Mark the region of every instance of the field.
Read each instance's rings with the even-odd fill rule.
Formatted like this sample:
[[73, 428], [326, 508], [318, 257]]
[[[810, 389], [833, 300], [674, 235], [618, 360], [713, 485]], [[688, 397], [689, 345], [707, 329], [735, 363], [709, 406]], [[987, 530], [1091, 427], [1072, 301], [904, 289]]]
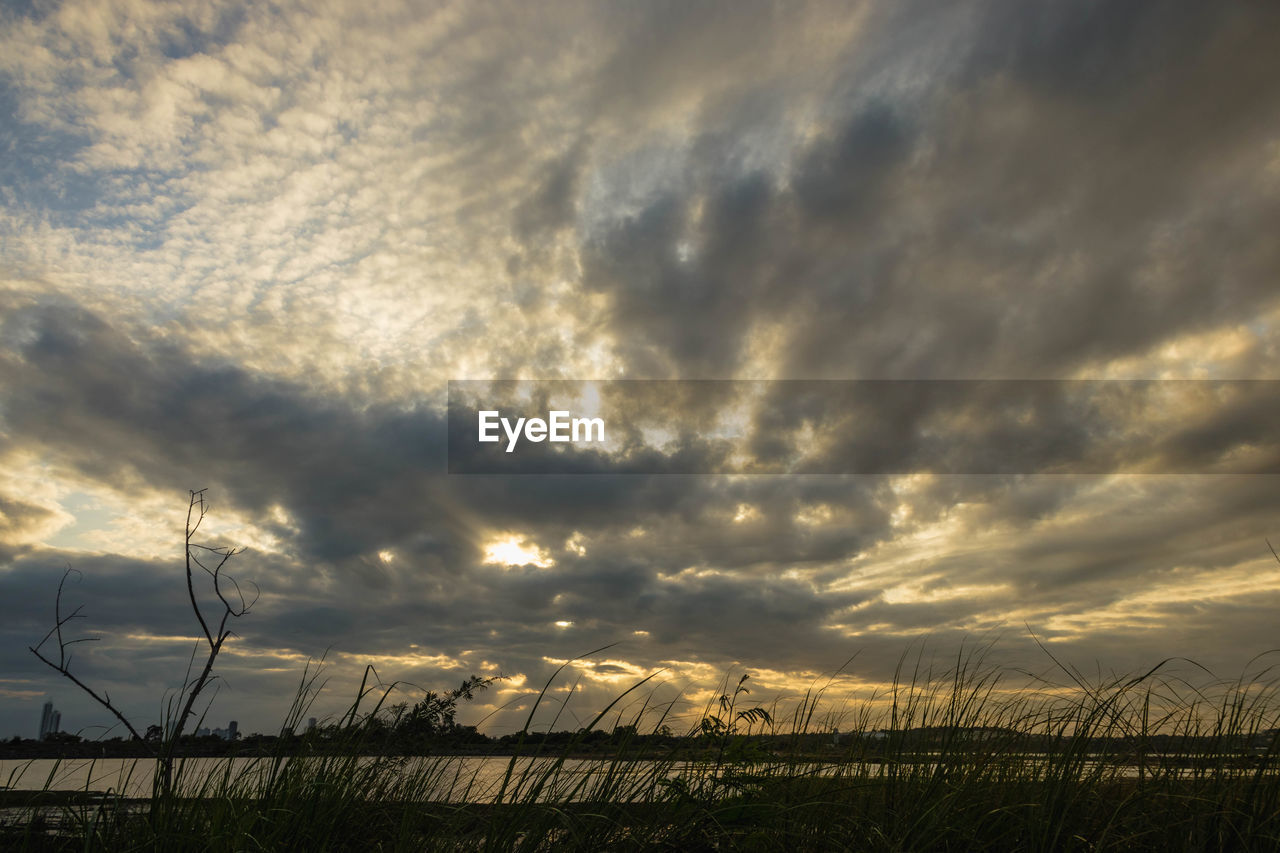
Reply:
[[[442, 754], [413, 757], [383, 754], [374, 739], [381, 708], [361, 709], [359, 700], [336, 727], [342, 748], [301, 739], [276, 755], [247, 760], [183, 759], [176, 763], [173, 782], [111, 789], [0, 791], [1, 847], [18, 850], [904, 850], [1280, 850], [1280, 708], [1264, 657], [1243, 679], [1191, 682], [1158, 666], [1148, 673], [1093, 682], [1064, 667], [1062, 684], [1006, 689], [1009, 672], [982, 664], [981, 655], [964, 655], [942, 668], [902, 665], [897, 682], [872, 701], [834, 706], [828, 689], [817, 688], [790, 704], [753, 705], [741, 679], [706, 706], [694, 731], [672, 736], [662, 714], [646, 708], [604, 741], [592, 732], [646, 688], [638, 684], [602, 712], [591, 725], [555, 740], [526, 731], [513, 756], [480, 761]], [[285, 726], [297, 723], [312, 697], [303, 689]]]

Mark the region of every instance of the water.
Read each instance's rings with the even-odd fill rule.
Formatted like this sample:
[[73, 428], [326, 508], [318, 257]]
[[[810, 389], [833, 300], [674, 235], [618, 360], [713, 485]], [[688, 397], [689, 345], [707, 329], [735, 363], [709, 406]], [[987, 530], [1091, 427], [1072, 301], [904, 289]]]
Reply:
[[[128, 798], [149, 798], [158, 761], [149, 758], [53, 759], [0, 760], [0, 788], [121, 794]], [[493, 802], [512, 765], [510, 756], [440, 756], [387, 759], [361, 758], [355, 760], [366, 766], [378, 761], [395, 761], [400, 778], [415, 780], [414, 790], [421, 798], [444, 802]], [[665, 777], [700, 772], [704, 766], [643, 761], [616, 763], [605, 760], [567, 759], [555, 768], [555, 759], [517, 759], [508, 784], [508, 791], [522, 779], [548, 778], [552, 783], [548, 795], [582, 785], [585, 792], [591, 790], [608, 768], [613, 767], [615, 779], [620, 771], [634, 788], [660, 771]], [[266, 780], [277, 763], [271, 758], [239, 757], [235, 758], [186, 758], [174, 763], [178, 791], [190, 795], [199, 795], [209, 779]], [[291, 760], [316, 761], [325, 760], [311, 758]]]
[[[643, 799], [654, 794], [655, 776], [668, 779], [683, 775], [691, 780], [714, 769], [705, 764], [649, 761], [613, 762], [609, 760], [567, 759], [556, 768], [554, 758], [516, 760], [506, 799], [512, 799], [512, 786], [543, 779], [549, 783], [540, 800], [572, 794], [573, 800], [582, 798], [611, 775], [616, 799]], [[54, 759], [0, 760], [0, 788], [23, 790], [77, 791], [122, 794], [128, 798], [149, 798], [157, 762], [149, 758], [109, 759]], [[398, 777], [410, 783], [414, 798], [448, 802], [493, 802], [512, 764], [510, 756], [435, 756], [386, 759], [364, 758], [354, 759], [365, 767], [377, 761], [394, 762]], [[198, 797], [211, 778], [241, 780], [252, 789], [253, 783], [267, 780], [276, 765], [275, 759], [242, 757], [234, 758], [188, 758], [177, 761], [175, 768], [178, 791]], [[1138, 767], [1107, 765], [1105, 769], [1115, 779], [1133, 779], [1139, 776]], [[853, 772], [872, 778], [885, 774], [888, 766], [866, 761]], [[822, 776], [834, 772], [838, 766], [815, 764], [805, 770]], [[1037, 758], [1025, 756], [1028, 771], [1036, 764]], [[1099, 762], [1091, 762], [1085, 773], [1102, 767]], [[1247, 775], [1252, 771], [1243, 768], [1233, 772]], [[317, 762], [324, 758], [292, 759]]]

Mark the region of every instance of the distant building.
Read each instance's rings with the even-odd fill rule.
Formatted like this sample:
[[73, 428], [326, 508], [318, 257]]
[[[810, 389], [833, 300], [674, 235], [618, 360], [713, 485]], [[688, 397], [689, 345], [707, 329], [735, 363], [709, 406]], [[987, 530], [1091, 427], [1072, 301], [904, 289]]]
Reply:
[[200, 729], [195, 733], [199, 737], [213, 736], [225, 740], [232, 741], [238, 738], [238, 721], [231, 720], [226, 728], [220, 728], [210, 729], [206, 727]]
[[60, 731], [61, 716], [50, 701], [44, 704], [42, 711], [39, 733], [39, 740], [44, 740], [50, 735]]
[[316, 729], [317, 725], [317, 717], [309, 717], [306, 730], [308, 732], [312, 732]]

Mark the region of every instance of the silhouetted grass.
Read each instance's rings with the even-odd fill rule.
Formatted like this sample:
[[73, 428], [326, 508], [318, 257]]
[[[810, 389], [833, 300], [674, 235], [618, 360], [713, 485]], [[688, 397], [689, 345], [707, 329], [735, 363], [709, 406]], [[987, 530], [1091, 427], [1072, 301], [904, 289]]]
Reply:
[[[815, 689], [792, 704], [750, 705], [743, 680], [704, 707], [692, 732], [660, 756], [629, 737], [618, 738], [605, 758], [584, 762], [573, 759], [580, 742], [550, 749], [532, 739], [491, 784], [477, 778], [464, 758], [359, 755], [383, 700], [364, 687], [341, 723], [346, 749], [318, 754], [180, 764], [176, 793], [132, 801], [119, 794], [71, 799], [50, 791], [10, 798], [0, 846], [20, 850], [787, 850], [953, 851], [958, 850], [1280, 850], [1280, 759], [1275, 734], [1280, 718], [1274, 675], [1260, 664], [1239, 680], [1181, 679], [1165, 663], [1137, 676], [1090, 679], [1062, 665], [1058, 680], [1008, 686], [1016, 672], [988, 665], [979, 649], [932, 669], [921, 655], [904, 659], [889, 690], [834, 711], [829, 689]], [[642, 701], [630, 716], [642, 735], [672, 722]], [[284, 728], [296, 727], [318, 687], [306, 676]], [[618, 714], [621, 700], [644, 695], [643, 681], [616, 698], [578, 736]]]

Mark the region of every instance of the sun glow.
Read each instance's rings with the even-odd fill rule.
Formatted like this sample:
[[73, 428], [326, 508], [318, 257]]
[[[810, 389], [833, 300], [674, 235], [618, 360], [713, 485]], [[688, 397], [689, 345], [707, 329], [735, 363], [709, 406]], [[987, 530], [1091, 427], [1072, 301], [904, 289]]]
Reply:
[[545, 550], [532, 543], [527, 542], [526, 538], [517, 534], [510, 534], [486, 544], [483, 561], [485, 564], [512, 567], [532, 565], [538, 568], [547, 568], [554, 565], [554, 561]]

